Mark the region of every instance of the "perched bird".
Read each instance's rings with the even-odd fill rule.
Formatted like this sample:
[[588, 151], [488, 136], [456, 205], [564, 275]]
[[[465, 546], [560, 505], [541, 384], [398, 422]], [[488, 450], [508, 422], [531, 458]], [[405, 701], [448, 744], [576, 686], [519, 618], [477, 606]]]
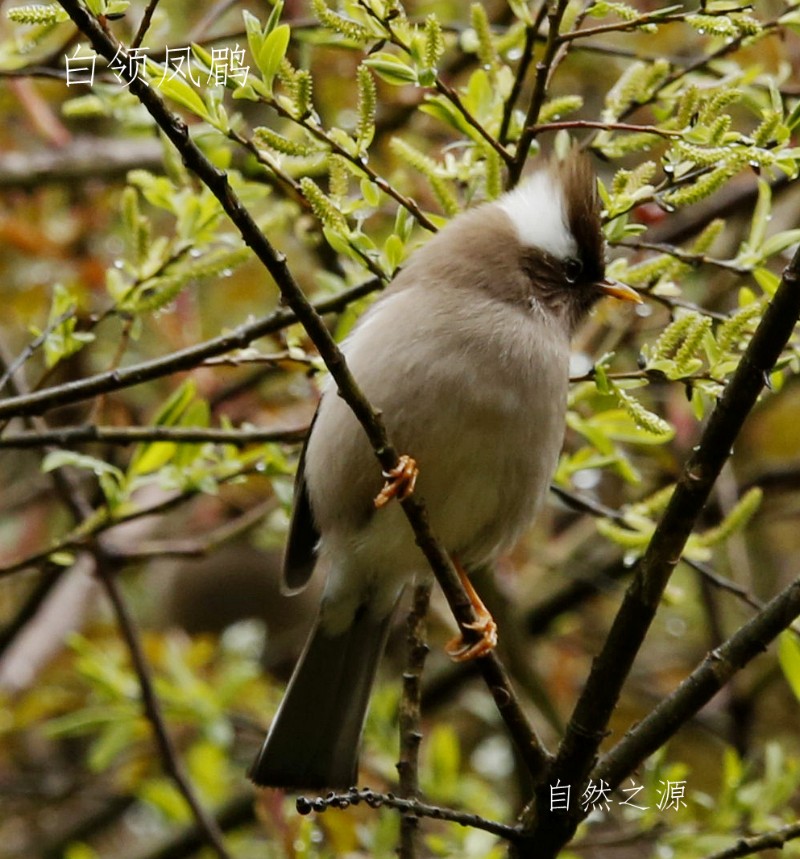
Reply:
[[[476, 568], [511, 547], [529, 524], [546, 495], [564, 436], [571, 332], [602, 295], [639, 301], [633, 289], [605, 279], [605, 250], [595, 176], [586, 158], [572, 152], [563, 162], [553, 161], [497, 200], [462, 213], [412, 255], [385, 293], [371, 306], [342, 346], [349, 366], [369, 400], [382, 411], [390, 438], [419, 468], [415, 490], [427, 506], [433, 531], [460, 570]], [[410, 578], [430, 571], [399, 504], [383, 504], [394, 492], [409, 492], [418, 472], [408, 457], [386, 487], [365, 433], [333, 385], [325, 389], [297, 471], [295, 504], [284, 562], [285, 585], [294, 591], [303, 588], [316, 566], [328, 576], [319, 615], [261, 751], [248, 774], [257, 785], [297, 789], [345, 788], [356, 782], [359, 745], [370, 694], [396, 603]], [[477, 646], [455, 641], [447, 649], [455, 659], [480, 656], [494, 645], [494, 624], [474, 594], [483, 637]]]

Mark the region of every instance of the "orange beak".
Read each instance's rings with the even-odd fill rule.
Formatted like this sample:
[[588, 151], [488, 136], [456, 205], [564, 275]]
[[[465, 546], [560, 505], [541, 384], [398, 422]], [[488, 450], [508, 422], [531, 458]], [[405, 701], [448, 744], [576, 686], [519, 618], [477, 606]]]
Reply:
[[596, 284], [597, 288], [603, 293], [618, 299], [633, 302], [639, 304], [643, 303], [643, 300], [637, 292], [627, 285], [617, 281], [606, 279]]

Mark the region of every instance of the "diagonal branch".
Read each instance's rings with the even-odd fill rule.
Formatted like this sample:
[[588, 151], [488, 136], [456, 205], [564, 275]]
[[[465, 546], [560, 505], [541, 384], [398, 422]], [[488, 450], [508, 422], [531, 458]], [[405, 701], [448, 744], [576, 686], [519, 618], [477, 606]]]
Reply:
[[[180, 153], [185, 164], [213, 193], [230, 219], [239, 230], [243, 239], [274, 279], [283, 297], [314, 343], [337, 385], [339, 392], [363, 427], [384, 471], [391, 471], [399, 461], [398, 453], [391, 443], [380, 415], [365, 398], [320, 315], [310, 303], [295, 280], [287, 264], [286, 257], [272, 246], [230, 185], [226, 173], [213, 165], [194, 142], [185, 123], [167, 108], [159, 95], [146, 82], [130, 71], [131, 65], [124, 49], [77, 0], [59, 0], [62, 6], [99, 54], [110, 60], [121, 58], [130, 90], [141, 102], [167, 137]], [[536, 776], [541, 774], [550, 758], [529, 722], [511, 686], [507, 673], [495, 654], [489, 654], [476, 662], [501, 714], [529, 770]], [[400, 502], [415, 534], [417, 543], [428, 561], [460, 626], [466, 628], [476, 620], [473, 608], [448, 555], [432, 533], [424, 506], [412, 495]], [[32, 408], [41, 408], [41, 401]]]
[[[96, 396], [140, 384], [178, 372], [194, 368], [207, 359], [247, 346], [257, 339], [276, 332], [296, 322], [298, 318], [292, 310], [282, 307], [267, 316], [241, 325], [226, 334], [172, 353], [166, 356], [60, 385], [0, 400], [0, 419], [44, 413], [51, 409], [83, 401]], [[381, 284], [373, 277], [364, 283], [315, 304], [314, 309], [317, 314], [337, 312], [356, 300], [375, 291]], [[253, 224], [253, 229], [258, 233], [258, 228]]]
[[525, 40], [524, 44], [512, 87], [504, 105], [503, 115], [498, 136], [499, 141], [504, 147], [508, 142], [508, 135], [514, 111], [521, 94], [530, 65], [533, 61], [536, 41], [540, 38], [539, 32], [546, 16], [547, 8], [547, 3], [543, 1], [540, 5], [535, 18], [525, 29]]
[[[426, 620], [433, 583], [428, 579], [415, 585], [412, 600], [412, 606], [407, 618], [406, 661], [398, 720], [400, 735], [400, 759], [397, 765], [400, 792], [403, 797], [412, 800], [419, 798], [419, 748], [421, 741], [421, 679], [428, 651], [426, 640]], [[401, 829], [398, 853], [399, 859], [416, 859], [418, 844], [418, 816], [411, 814], [404, 814], [401, 820]]]
[[[623, 685], [658, 608], [665, 587], [744, 422], [764, 387], [770, 372], [792, 334], [800, 312], [800, 253], [798, 249], [744, 354], [734, 375], [711, 414], [700, 442], [685, 465], [669, 504], [650, 542], [624, 598], [602, 650], [595, 660], [583, 691], [577, 703], [555, 761], [548, 774], [553, 784], [557, 779], [566, 784], [582, 784], [591, 770]], [[539, 819], [532, 836], [541, 835], [539, 845], [543, 859], [551, 856], [567, 841], [580, 820], [580, 810], [554, 818], [547, 814], [547, 790], [541, 787], [535, 804], [527, 809], [524, 816], [528, 825]]]
[[99, 549], [95, 554], [100, 581], [113, 607], [119, 627], [129, 651], [142, 693], [142, 705], [147, 719], [151, 724], [163, 764], [190, 808], [197, 825], [202, 832], [205, 844], [209, 845], [220, 859], [231, 859], [227, 849], [218, 823], [203, 807], [197, 797], [194, 789], [184, 770], [164, 719], [136, 625], [125, 602], [109, 560]]
[[728, 681], [741, 668], [765, 650], [768, 645], [777, 635], [788, 627], [800, 613], [800, 578], [798, 578], [769, 602], [765, 608], [747, 622], [720, 646], [709, 652], [701, 664], [666, 698], [626, 735], [617, 745], [601, 758], [592, 774], [593, 779], [604, 779], [614, 788], [647, 757], [664, 744], [677, 730], [700, 710]]
[[323, 813], [329, 808], [346, 808], [363, 802], [371, 808], [390, 807], [421, 818], [428, 818], [447, 821], [485, 831], [513, 841], [519, 834], [519, 828], [487, 819], [474, 814], [421, 802], [416, 799], [401, 798], [389, 793], [384, 794], [368, 789], [352, 788], [344, 793], [329, 792], [325, 797], [310, 798], [303, 796], [298, 797], [296, 804], [298, 813], [304, 815], [313, 812]]
[[737, 840], [736, 844], [706, 857], [706, 859], [736, 859], [740, 857], [749, 856], [757, 853], [760, 855], [764, 850], [773, 849], [781, 850], [790, 841], [800, 838], [800, 820], [780, 828], [749, 837], [743, 837]]
[[145, 442], [169, 441], [180, 444], [211, 443], [232, 445], [239, 447], [264, 443], [298, 443], [304, 439], [308, 431], [307, 427], [287, 429], [244, 428], [228, 429], [199, 426], [195, 427], [135, 426], [118, 427], [87, 424], [80, 426], [74, 426], [42, 430], [29, 430], [6, 434], [0, 437], [0, 449], [42, 448], [51, 445], [63, 447], [100, 442], [115, 445], [127, 445]]
[[536, 65], [536, 73], [533, 91], [524, 122], [524, 126], [513, 161], [509, 167], [509, 184], [512, 188], [518, 182], [527, 159], [528, 153], [535, 134], [535, 127], [546, 97], [548, 80], [560, 45], [559, 34], [560, 26], [568, 5], [568, 0], [554, 0], [547, 13], [548, 25], [548, 32], [543, 55]]

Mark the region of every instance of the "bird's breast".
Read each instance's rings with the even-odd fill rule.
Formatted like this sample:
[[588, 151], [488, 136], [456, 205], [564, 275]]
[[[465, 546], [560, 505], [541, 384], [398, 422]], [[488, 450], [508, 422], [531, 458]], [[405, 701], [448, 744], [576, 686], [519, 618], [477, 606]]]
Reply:
[[[502, 301], [433, 302], [424, 290], [408, 289], [380, 300], [344, 347], [350, 368], [370, 401], [379, 408], [397, 451], [411, 455], [420, 467], [417, 492], [427, 505], [434, 530], [449, 551], [463, 555], [465, 561], [487, 559], [517, 538], [541, 503], [551, 478], [562, 441], [567, 388], [569, 347], [566, 333], [548, 330], [545, 323]], [[409, 530], [403, 524], [400, 540], [394, 521], [403, 522], [402, 512], [374, 511], [372, 500], [382, 484], [379, 467], [362, 428], [333, 389], [325, 393], [306, 455], [306, 474], [314, 514], [324, 542], [333, 538], [353, 547], [353, 555], [372, 558], [391, 555], [396, 567], [420, 559]]]

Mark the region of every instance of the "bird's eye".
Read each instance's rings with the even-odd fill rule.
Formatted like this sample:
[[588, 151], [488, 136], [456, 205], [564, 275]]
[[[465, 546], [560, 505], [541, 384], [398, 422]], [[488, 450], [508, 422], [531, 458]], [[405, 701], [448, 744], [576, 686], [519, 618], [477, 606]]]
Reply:
[[571, 257], [564, 260], [564, 271], [566, 279], [569, 283], [575, 283], [581, 276], [583, 269], [583, 263], [579, 258]]

